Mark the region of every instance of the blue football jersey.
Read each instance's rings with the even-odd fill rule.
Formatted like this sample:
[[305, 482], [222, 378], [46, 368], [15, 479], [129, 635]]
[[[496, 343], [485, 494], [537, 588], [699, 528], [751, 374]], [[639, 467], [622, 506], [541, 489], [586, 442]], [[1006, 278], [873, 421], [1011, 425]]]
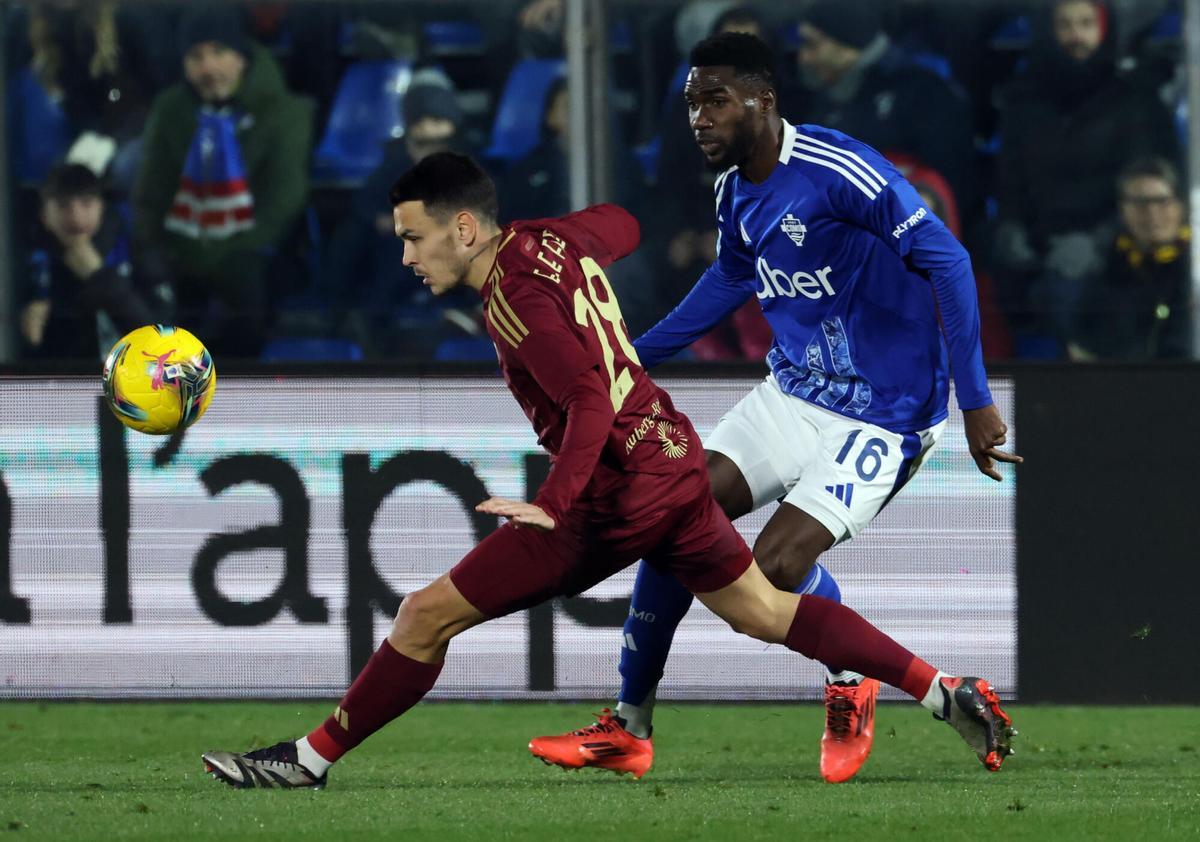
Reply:
[[680, 305], [634, 344], [646, 367], [670, 357], [705, 333], [750, 297], [755, 295], [776, 338], [766, 360], [783, 391], [835, 412], [902, 433], [930, 427], [946, 417], [951, 364], [961, 408], [972, 409], [992, 404], [983, 365], [974, 274], [966, 251], [893, 165], [875, 150], [839, 132], [813, 125], [784, 125], [780, 160], [766, 181], [754, 185], [734, 167], [715, 181], [719, 256]]

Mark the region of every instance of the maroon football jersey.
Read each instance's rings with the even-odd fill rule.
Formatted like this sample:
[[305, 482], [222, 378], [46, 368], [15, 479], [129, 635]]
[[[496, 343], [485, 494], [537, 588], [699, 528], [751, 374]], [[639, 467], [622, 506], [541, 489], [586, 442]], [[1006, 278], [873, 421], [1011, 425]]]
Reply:
[[[561, 218], [514, 222], [503, 230], [497, 257], [482, 291], [487, 328], [497, 348], [501, 370], [514, 396], [532, 423], [541, 445], [553, 456], [558, 456], [566, 429], [567, 415], [563, 400], [580, 378], [596, 372], [607, 390], [614, 416], [595, 469], [611, 478], [611, 472], [676, 476], [691, 472], [703, 461], [701, 444], [687, 417], [675, 409], [667, 393], [652, 381], [641, 366], [604, 267], [633, 251], [639, 240], [638, 224], [630, 214], [615, 205], [599, 205]], [[572, 481], [552, 472], [547, 485]], [[575, 477], [576, 483], [592, 477]]]

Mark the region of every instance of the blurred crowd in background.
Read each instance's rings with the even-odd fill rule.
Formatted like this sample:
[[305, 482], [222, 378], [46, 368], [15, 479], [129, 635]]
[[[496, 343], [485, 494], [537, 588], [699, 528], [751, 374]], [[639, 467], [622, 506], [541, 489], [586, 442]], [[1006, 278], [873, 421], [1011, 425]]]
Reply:
[[[269, 360], [495, 360], [470, 289], [434, 299], [402, 263], [402, 243], [394, 237], [387, 187], [412, 163], [442, 148], [472, 153], [495, 173], [504, 221], [569, 212], [570, 97], [563, 48], [564, 0], [197, 3], [44, 0], [4, 6], [14, 329], [21, 359], [97, 359], [127, 329], [156, 320], [189, 327], [218, 356]], [[697, 1], [609, 5], [611, 196], [642, 221], [643, 246], [610, 272], [632, 336], [644, 331], [681, 299], [716, 254], [711, 183], [689, 129], [682, 91], [689, 47], [709, 34], [732, 30], [755, 32], [776, 50], [783, 118], [836, 128], [877, 148], [896, 163], [972, 253], [980, 295], [985, 355], [992, 359], [1150, 360], [1191, 357], [1190, 231], [1186, 203], [1186, 95], [1179, 0], [881, 0]], [[683, 356], [703, 360], [762, 359], [772, 339], [754, 299]]]

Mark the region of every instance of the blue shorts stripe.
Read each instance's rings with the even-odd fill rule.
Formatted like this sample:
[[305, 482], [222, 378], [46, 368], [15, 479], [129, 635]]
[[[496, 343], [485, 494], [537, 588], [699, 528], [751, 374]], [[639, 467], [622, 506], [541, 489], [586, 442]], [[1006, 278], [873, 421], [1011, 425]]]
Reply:
[[881, 507], [881, 511], [895, 496], [902, 489], [909, 479], [911, 474], [913, 463], [920, 455], [922, 451], [921, 437], [915, 433], [907, 433], [903, 435], [901, 449], [903, 458], [898, 470], [896, 479], [891, 491]]

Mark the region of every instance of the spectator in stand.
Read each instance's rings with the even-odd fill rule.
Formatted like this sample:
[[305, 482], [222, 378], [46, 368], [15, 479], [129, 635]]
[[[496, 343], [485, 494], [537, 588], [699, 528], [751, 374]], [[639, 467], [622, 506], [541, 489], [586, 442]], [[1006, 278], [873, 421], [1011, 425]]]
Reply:
[[993, 259], [1004, 307], [1019, 332], [1062, 339], [1068, 333], [1087, 279], [1099, 270], [1104, 260], [1097, 230], [1106, 223], [1115, 204], [1114, 185], [1125, 161], [1150, 155], [1174, 160], [1178, 154], [1170, 116], [1153, 87], [1118, 69], [1107, 6], [1093, 0], [1055, 0], [1049, 8], [1050, 37], [1031, 56], [1028, 71], [1003, 94], [1001, 110], [1001, 149], [996, 178], [1000, 213], [994, 236]]
[[555, 57], [563, 54], [563, 29], [565, 21], [565, 9], [562, 0], [530, 0], [522, 5], [517, 14], [518, 29], [516, 41], [521, 54], [530, 57]]
[[[502, 199], [501, 217], [505, 220], [546, 218], [566, 214], [573, 210], [570, 194], [569, 153], [571, 134], [569, 115], [569, 89], [565, 79], [559, 79], [548, 89], [543, 110], [540, 144], [525, 158], [513, 163], [500, 179], [498, 192]], [[648, 264], [638, 251], [607, 271], [620, 299], [626, 323], [635, 336], [652, 324], [657, 293]], [[641, 178], [641, 168], [627, 147], [618, 143], [612, 151], [612, 201], [640, 217], [639, 198], [644, 188]]]
[[397, 313], [417, 306], [444, 313], [469, 334], [481, 329], [469, 316], [479, 301], [456, 293], [435, 298], [403, 264], [403, 241], [395, 237], [393, 210], [387, 196], [391, 186], [405, 172], [428, 155], [441, 151], [469, 152], [462, 137], [463, 116], [452, 81], [438, 68], [416, 70], [403, 100], [405, 136], [386, 144], [383, 161], [354, 193], [348, 218], [335, 229], [326, 252], [322, 280], [332, 307], [335, 330], [359, 342], [368, 356], [410, 357], [428, 354], [451, 327], [424, 320], [425, 327], [395, 324]]
[[112, 185], [122, 192], [129, 192], [136, 169], [141, 131], [153, 94], [167, 83], [171, 75], [157, 47], [170, 24], [157, 9], [120, 9], [114, 0], [83, 1], [75, 0], [40, 1], [29, 6], [28, 31], [31, 67], [39, 82], [51, 97], [60, 102], [75, 138], [67, 157], [102, 172], [111, 165]]
[[1192, 356], [1192, 283], [1190, 269], [1191, 230], [1186, 223], [1186, 207], [1177, 169], [1165, 159], [1141, 159], [1127, 167], [1117, 180], [1120, 226], [1115, 236], [1108, 238], [1104, 266], [1099, 276], [1088, 284], [1068, 349], [1070, 357], [1077, 360], [1130, 360], [1185, 359]]
[[40, 188], [39, 238], [29, 257], [28, 300], [20, 316], [21, 333], [29, 349], [29, 356], [44, 359], [103, 359], [114, 343], [128, 331], [151, 322], [163, 312], [164, 289], [155, 290], [159, 298], [144, 296], [135, 284], [128, 229], [120, 215], [107, 209], [100, 178], [82, 164], [61, 164], [54, 168]]
[[272, 55], [245, 36], [236, 7], [216, 6], [189, 10], [181, 21], [179, 36], [185, 79], [156, 98], [145, 131], [144, 156], [133, 196], [137, 242], [148, 260], [163, 260], [176, 281], [180, 322], [198, 334], [215, 355], [255, 358], [260, 350], [267, 321], [266, 269], [276, 249], [291, 232], [306, 203], [313, 128], [313, 103], [288, 92]]
[[869, 144], [886, 155], [901, 154], [914, 158], [941, 173], [952, 186], [959, 209], [969, 216], [976, 203], [975, 154], [968, 103], [959, 90], [929, 70], [914, 64], [902, 50], [893, 46], [884, 29], [880, 5], [872, 0], [815, 0], [800, 25], [801, 46], [797, 54], [802, 81], [808, 93], [801, 101], [785, 104], [783, 113], [792, 113], [796, 120], [836, 129]]
[[[736, 18], [746, 14], [754, 18], [752, 26], [762, 30], [762, 22], [756, 12], [739, 0], [689, 0], [680, 6], [673, 18], [673, 33], [677, 55], [687, 57], [693, 45], [711, 35], [724, 31], [742, 31], [735, 22], [730, 22], [728, 29], [722, 29], [722, 23], [731, 12]], [[751, 34], [762, 35], [761, 31], [756, 31]]]
[[[542, 117], [540, 142], [526, 157], [512, 164], [501, 179], [507, 190], [501, 189], [500, 196], [511, 193], [501, 211], [504, 219], [528, 219], [562, 215], [570, 212], [569, 149], [570, 145], [569, 92], [566, 79], [561, 77], [552, 84], [545, 97]], [[613, 201], [634, 213], [641, 189], [640, 168], [628, 149], [619, 143], [614, 151], [613, 184]]]
[[329, 109], [336, 94], [345, 61], [344, 55], [347, 45], [343, 42], [349, 17], [357, 7], [351, 3], [319, 2], [283, 2], [268, 0], [268, 2], [239, 3], [250, 35], [254, 40], [268, 48], [281, 64], [286, 83], [291, 90], [313, 98], [318, 107], [314, 125], [325, 126], [329, 114]]

